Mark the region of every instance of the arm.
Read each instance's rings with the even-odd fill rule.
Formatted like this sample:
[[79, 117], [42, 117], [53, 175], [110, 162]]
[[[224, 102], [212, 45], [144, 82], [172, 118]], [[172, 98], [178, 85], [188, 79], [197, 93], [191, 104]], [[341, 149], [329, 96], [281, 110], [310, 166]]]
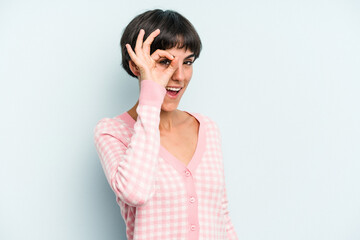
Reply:
[[113, 123], [113, 119], [106, 119], [99, 122], [95, 129], [95, 143], [105, 174], [110, 185], [116, 196], [131, 206], [139, 206], [145, 204], [153, 195], [155, 191], [155, 181], [159, 149], [160, 147], [160, 139], [159, 126], [161, 105], [166, 92], [164, 87], [150, 80], [143, 80], [141, 83], [139, 103], [137, 109], [138, 117], [134, 127], [134, 131], [130, 143], [127, 147], [124, 143], [120, 127]]
[[229, 214], [228, 207], [228, 203], [226, 190], [226, 186], [224, 186], [224, 191], [222, 199], [222, 206], [223, 212], [225, 219], [226, 226], [227, 238], [229, 240], [238, 240], [237, 233], [236, 235], [235, 229], [231, 221]]
[[[134, 126], [134, 132], [129, 143], [128, 147], [123, 140], [127, 136], [121, 136], [124, 134], [119, 124], [114, 124], [112, 119], [106, 119], [98, 124], [95, 130], [95, 141], [97, 149], [101, 162], [109, 183], [117, 197], [126, 203], [132, 206], [140, 206], [146, 203], [153, 195], [155, 191], [155, 181], [158, 162], [158, 156], [160, 145], [160, 136], [159, 127], [161, 106], [166, 93], [165, 86], [176, 69], [178, 60], [167, 51], [158, 49], [150, 56], [150, 46], [154, 39], [160, 32], [159, 28], [153, 32], [143, 41], [145, 32], [142, 28], [138, 35], [135, 46], [133, 50], [130, 44], [126, 44], [127, 51], [130, 57], [129, 66], [134, 75], [138, 77], [141, 82], [139, 103], [136, 110], [138, 115], [137, 120]], [[157, 67], [158, 61], [166, 57], [173, 62], [164, 70]]]
[[[225, 181], [225, 174], [223, 161], [221, 165], [223, 180], [223, 187], [224, 185], [223, 195], [221, 199], [222, 209], [223, 214], [224, 216], [226, 228], [227, 238], [229, 240], [238, 240], [238, 237], [235, 231], [235, 229], [233, 225], [229, 215], [228, 204], [227, 191]], [[215, 128], [217, 133], [218, 143], [220, 147], [220, 152], [221, 150], [221, 136], [220, 131], [216, 123], [213, 123], [214, 127]], [[221, 160], [222, 158], [222, 151], [221, 153]]]

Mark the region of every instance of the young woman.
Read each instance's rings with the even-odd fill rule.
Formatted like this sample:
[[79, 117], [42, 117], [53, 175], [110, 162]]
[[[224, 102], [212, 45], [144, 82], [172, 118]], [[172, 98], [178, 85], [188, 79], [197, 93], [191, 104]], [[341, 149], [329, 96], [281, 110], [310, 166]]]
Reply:
[[177, 109], [179, 102], [188, 86], [193, 73], [193, 63], [199, 56], [201, 49], [201, 41], [192, 24], [176, 11], [165, 11], [156, 9], [142, 13], [133, 19], [126, 28], [121, 38], [122, 62], [124, 69], [132, 76], [139, 80], [140, 94], [138, 102], [128, 111], [116, 117], [101, 119], [95, 129], [95, 144], [108, 181], [114, 192], [127, 228], [126, 232], [128, 240], [186, 240], [198, 239], [213, 240], [238, 239], [229, 216], [219, 132], [215, 123], [207, 117], [200, 114], [191, 113]]

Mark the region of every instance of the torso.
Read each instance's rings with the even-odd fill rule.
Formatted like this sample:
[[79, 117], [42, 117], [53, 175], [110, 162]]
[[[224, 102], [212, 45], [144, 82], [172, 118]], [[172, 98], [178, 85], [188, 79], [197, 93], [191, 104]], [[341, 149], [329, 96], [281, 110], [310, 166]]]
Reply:
[[198, 138], [199, 124], [197, 120], [192, 116], [185, 113], [187, 116], [184, 121], [175, 128], [170, 132], [160, 130], [160, 138], [161, 144], [164, 148], [181, 162], [186, 165], [190, 162], [195, 152], [197, 145]]
[[[162, 130], [160, 128], [160, 142], [163, 147], [171, 154], [182, 163], [187, 166], [191, 160], [196, 150], [198, 139], [199, 126], [199, 122], [192, 116], [185, 112], [181, 112], [182, 116], [183, 115], [181, 123], [176, 126], [176, 128], [173, 128], [171, 132]], [[137, 117], [136, 108], [137, 104], [133, 108], [128, 111], [129, 115], [135, 120]]]

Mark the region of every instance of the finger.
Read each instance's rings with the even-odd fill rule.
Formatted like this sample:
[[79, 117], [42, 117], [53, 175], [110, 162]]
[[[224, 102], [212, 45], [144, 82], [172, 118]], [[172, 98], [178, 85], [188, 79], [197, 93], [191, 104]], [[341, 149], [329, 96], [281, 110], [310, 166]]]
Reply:
[[143, 48], [146, 53], [149, 54], [150, 54], [150, 47], [156, 36], [158, 36], [160, 33], [160, 29], [157, 29], [151, 33], [144, 42], [143, 44]]
[[167, 51], [158, 49], [158, 50], [155, 51], [151, 56], [153, 60], [157, 62], [158, 61], [162, 58], [166, 58], [172, 61], [174, 58], [174, 56], [168, 52]]
[[171, 76], [172, 76], [174, 72], [178, 69], [178, 65], [179, 59], [176, 57], [174, 57], [174, 58], [171, 62], [168, 68], [166, 69], [165, 74], [170, 77]]
[[137, 65], [139, 64], [138, 58], [137, 57], [135, 53], [131, 47], [130, 44], [127, 44], [125, 45], [128, 53], [132, 61]]
[[141, 50], [143, 45], [143, 39], [145, 32], [143, 29], [140, 29], [137, 39], [135, 47], [135, 51], [137, 54], [140, 53]]

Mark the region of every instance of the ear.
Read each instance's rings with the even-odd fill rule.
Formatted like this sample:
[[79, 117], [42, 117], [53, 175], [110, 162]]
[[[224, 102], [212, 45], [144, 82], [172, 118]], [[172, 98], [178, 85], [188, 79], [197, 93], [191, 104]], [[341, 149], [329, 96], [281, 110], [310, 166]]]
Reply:
[[141, 76], [140, 75], [140, 72], [138, 68], [135, 63], [131, 60], [129, 60], [129, 67], [133, 74], [137, 77]]

